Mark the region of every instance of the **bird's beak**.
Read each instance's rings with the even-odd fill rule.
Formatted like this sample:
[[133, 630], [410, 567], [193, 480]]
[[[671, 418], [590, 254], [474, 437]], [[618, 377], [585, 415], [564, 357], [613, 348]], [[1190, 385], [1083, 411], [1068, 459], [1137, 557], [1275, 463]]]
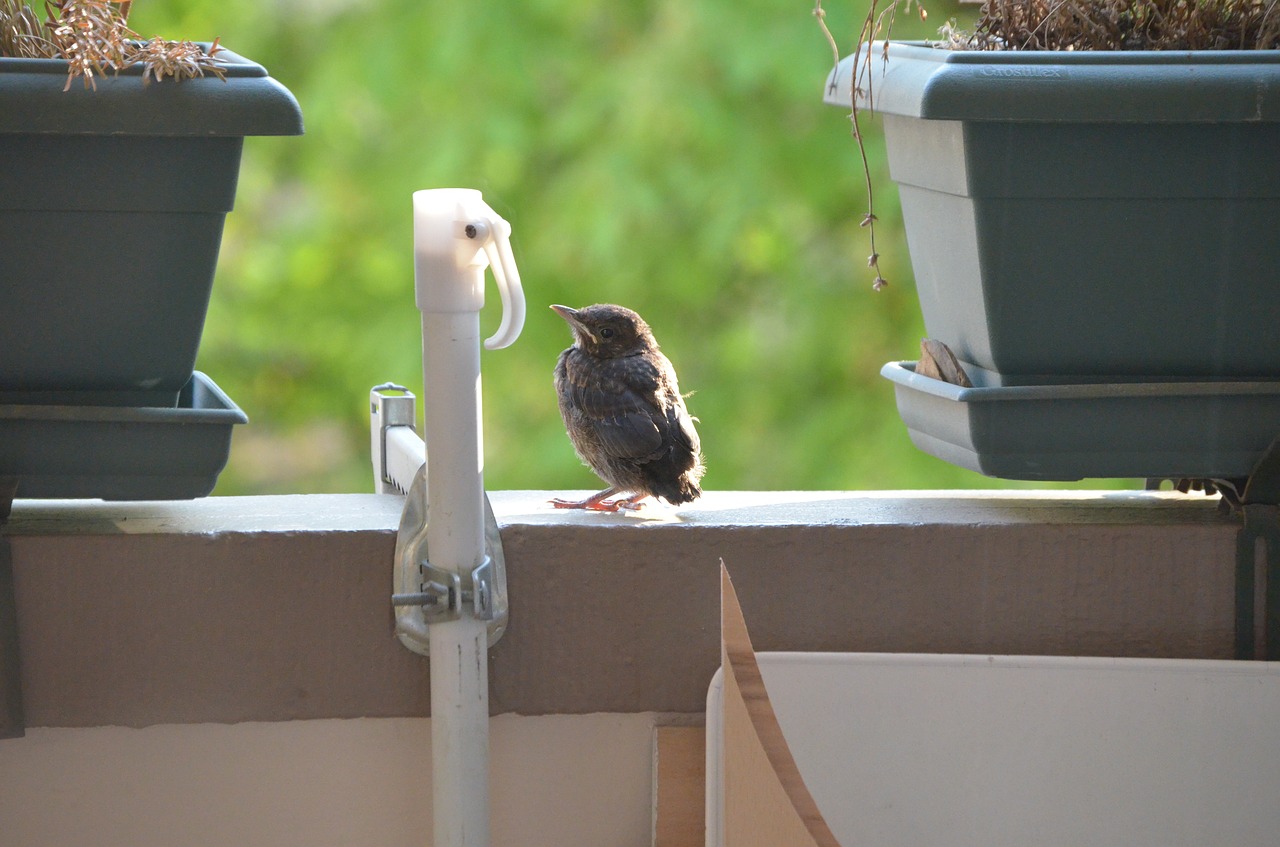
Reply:
[[578, 317], [578, 310], [562, 305], [551, 305], [550, 308], [563, 318], [570, 326], [576, 337], [582, 339], [584, 343], [591, 338], [591, 333], [581, 321]]

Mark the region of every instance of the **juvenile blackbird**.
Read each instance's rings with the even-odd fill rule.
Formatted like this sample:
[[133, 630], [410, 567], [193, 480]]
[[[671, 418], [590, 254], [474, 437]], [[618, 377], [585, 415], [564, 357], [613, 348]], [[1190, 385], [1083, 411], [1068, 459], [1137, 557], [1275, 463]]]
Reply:
[[610, 487], [582, 501], [551, 500], [557, 508], [582, 508], [604, 512], [639, 508], [645, 496], [655, 496], [677, 505], [694, 500], [702, 494], [699, 483], [704, 471], [700, 440], [679, 389], [674, 368], [660, 351], [648, 324], [635, 312], [617, 305], [599, 304], [578, 310], [560, 305], [550, 306], [571, 326], [575, 344], [561, 353], [554, 372], [561, 416], [578, 456]]

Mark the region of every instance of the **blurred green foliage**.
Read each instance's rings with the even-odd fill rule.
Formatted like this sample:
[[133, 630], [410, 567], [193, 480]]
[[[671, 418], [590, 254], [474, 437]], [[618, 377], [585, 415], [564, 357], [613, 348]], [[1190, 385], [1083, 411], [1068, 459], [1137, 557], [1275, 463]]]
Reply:
[[[704, 438], [708, 489], [1012, 487], [950, 466], [914, 450], [895, 411], [891, 386], [877, 375], [884, 361], [915, 357], [922, 331], [896, 203], [874, 119], [866, 132], [877, 180], [882, 266], [892, 286], [877, 295], [870, 289], [861, 169], [845, 111], [821, 104], [822, 85], [833, 57], [806, 0], [529, 0], [501, 3], [401, 0], [146, 0], [135, 4], [131, 24], [141, 35], [212, 40], [263, 63], [300, 100], [308, 129], [305, 137], [248, 139], [235, 212], [229, 218], [199, 363], [252, 417], [235, 435], [232, 457], [216, 493], [369, 491], [367, 391], [387, 379], [421, 390], [419, 319], [413, 301], [411, 192], [431, 187], [473, 187], [512, 224], [514, 249], [529, 303], [527, 328], [515, 347], [483, 355], [487, 487], [592, 489], [598, 482], [576, 459], [561, 427], [551, 383], [551, 370], [570, 333], [548, 304], [623, 303], [644, 314], [677, 369]], [[828, 23], [846, 52], [866, 11], [859, 4], [828, 4]], [[929, 22], [901, 21], [895, 35], [929, 37], [959, 6], [931, 3]], [[496, 329], [499, 304], [492, 292], [481, 326]]]

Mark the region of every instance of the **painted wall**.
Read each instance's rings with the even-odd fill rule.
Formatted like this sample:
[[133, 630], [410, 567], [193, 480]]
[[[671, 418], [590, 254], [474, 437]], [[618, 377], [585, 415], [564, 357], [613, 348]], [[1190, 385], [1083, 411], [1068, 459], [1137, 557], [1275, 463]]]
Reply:
[[[0, 741], [0, 847], [55, 845], [109, 847], [331, 847], [423, 845], [430, 843], [430, 720], [418, 718], [293, 721], [274, 723], [160, 725], [143, 728], [30, 728], [25, 738]], [[651, 775], [653, 714], [576, 716], [498, 716], [491, 722], [491, 832], [493, 847], [647, 847], [651, 842]]]
[[[656, 718], [696, 721], [718, 662], [719, 560], [729, 563], [757, 649], [1229, 658], [1234, 642], [1236, 519], [1220, 513], [1212, 499], [1165, 494], [902, 492], [709, 492], [695, 507], [630, 516], [565, 514], [546, 505], [547, 492], [494, 492], [509, 576], [512, 626], [491, 653], [493, 845], [635, 847], [650, 844], [652, 729]], [[0, 742], [0, 847], [200, 845], [425, 845], [429, 830], [428, 666], [394, 639], [389, 599], [400, 499], [387, 495], [313, 495], [131, 504], [19, 501], [5, 529], [15, 576], [26, 738]]]

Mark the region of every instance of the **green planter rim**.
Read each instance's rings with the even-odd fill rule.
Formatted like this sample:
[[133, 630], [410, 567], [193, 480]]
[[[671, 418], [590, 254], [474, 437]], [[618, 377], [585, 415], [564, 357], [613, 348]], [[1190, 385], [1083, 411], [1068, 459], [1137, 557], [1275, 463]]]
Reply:
[[[57, 75], [64, 86], [67, 70], [67, 62], [61, 59], [0, 57], [0, 74], [31, 73]], [[228, 78], [244, 78], [267, 77], [269, 73], [263, 66], [223, 47], [218, 54], [219, 64]], [[143, 72], [143, 63], [136, 63], [106, 76], [141, 77]], [[212, 47], [212, 42], [198, 42], [206, 51]], [[83, 86], [79, 80], [74, 80], [72, 87]], [[174, 80], [164, 80], [164, 84], [171, 84]]]
[[[883, 42], [875, 42], [858, 59], [868, 63], [875, 112], [935, 120], [1118, 123], [1167, 123], [1280, 122], [1280, 50], [1248, 51], [956, 51], [933, 47], [924, 42], [889, 42], [887, 62], [882, 57]], [[843, 59], [828, 77], [824, 98], [828, 104], [850, 106], [853, 56]], [[869, 107], [861, 96], [859, 107]]]
[[[1204, 66], [1254, 64], [1280, 64], [1280, 50], [1217, 50], [1183, 51], [1158, 50], [1144, 51], [1115, 51], [1093, 50], [1066, 51], [990, 50], [952, 50], [935, 46], [925, 41], [889, 41], [889, 51], [891, 56], [896, 52], [909, 52], [914, 58], [927, 55], [936, 61], [957, 65], [1063, 65], [1099, 66], [1112, 65], [1131, 66], [1192, 64]], [[879, 57], [884, 41], [877, 41], [873, 43], [873, 56]]]
[[0, 134], [54, 134], [182, 136], [274, 136], [303, 134], [302, 114], [295, 97], [260, 65], [232, 51], [225, 50], [219, 54], [225, 69], [226, 80], [211, 75], [183, 81], [144, 81], [141, 63], [93, 79], [97, 88], [88, 88], [77, 78], [66, 91], [67, 64], [64, 60], [0, 58]]

